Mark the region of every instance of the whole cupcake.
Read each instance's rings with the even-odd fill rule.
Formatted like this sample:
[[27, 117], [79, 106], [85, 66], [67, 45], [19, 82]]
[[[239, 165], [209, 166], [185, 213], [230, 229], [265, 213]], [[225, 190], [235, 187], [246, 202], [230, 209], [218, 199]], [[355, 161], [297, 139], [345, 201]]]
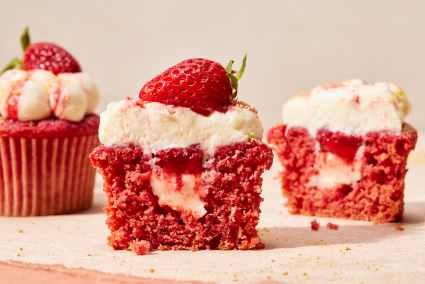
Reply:
[[26, 30], [21, 38], [24, 51], [23, 60], [14, 58], [0, 76], [0, 216], [36, 216], [71, 213], [90, 208], [92, 201], [95, 173], [87, 156], [99, 143], [97, 132], [99, 125], [99, 115], [92, 114], [99, 101], [99, 91], [91, 78], [82, 72], [78, 63], [70, 53], [55, 44], [43, 42], [31, 44]]

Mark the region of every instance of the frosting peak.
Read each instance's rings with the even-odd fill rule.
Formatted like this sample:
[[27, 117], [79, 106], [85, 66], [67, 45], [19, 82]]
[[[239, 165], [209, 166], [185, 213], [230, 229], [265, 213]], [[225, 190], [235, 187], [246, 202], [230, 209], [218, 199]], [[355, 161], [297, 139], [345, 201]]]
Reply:
[[0, 76], [0, 113], [3, 118], [23, 121], [40, 120], [53, 116], [61, 119], [65, 119], [71, 121], [81, 121], [85, 115], [91, 114], [94, 110], [99, 102], [99, 91], [91, 78], [87, 75], [83, 73], [62, 73], [55, 76], [52, 72], [39, 69], [27, 71], [14, 69], [15, 70], [9, 70]]

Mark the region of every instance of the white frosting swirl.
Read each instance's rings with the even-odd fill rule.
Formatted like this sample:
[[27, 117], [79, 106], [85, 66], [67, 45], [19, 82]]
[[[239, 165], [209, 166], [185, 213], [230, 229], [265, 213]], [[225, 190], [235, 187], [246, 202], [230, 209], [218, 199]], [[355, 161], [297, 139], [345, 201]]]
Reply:
[[386, 130], [395, 131], [401, 131], [404, 118], [410, 111], [410, 104], [406, 96], [398, 86], [392, 83], [380, 83], [368, 84], [359, 79], [346, 80], [341, 84], [334, 83], [320, 86], [315, 88], [310, 92], [293, 97], [283, 106], [283, 123], [289, 127], [303, 127], [307, 129], [312, 137], [316, 136], [318, 130], [325, 127], [334, 132], [341, 132], [350, 135], [365, 135], [370, 132]]
[[231, 109], [224, 113], [216, 111], [208, 116], [200, 115], [189, 108], [166, 105], [156, 102], [148, 103], [128, 98], [126, 100], [109, 104], [106, 110], [100, 116], [99, 138], [102, 143], [108, 146], [128, 144], [136, 144], [142, 146], [147, 152], [171, 148], [184, 148], [199, 143], [206, 155], [212, 155], [217, 147], [248, 141], [252, 139], [262, 140], [263, 129], [258, 117], [248, 106], [237, 104]]
[[99, 92], [94, 82], [88, 75], [81, 73], [63, 73], [55, 76], [52, 72], [40, 69], [27, 71], [14, 69], [15, 70], [9, 70], [0, 76], [0, 110], [1, 116], [5, 119], [13, 119], [24, 121], [39, 120], [53, 116], [61, 119], [65, 119], [71, 121], [81, 121], [85, 115], [92, 114], [99, 102]]

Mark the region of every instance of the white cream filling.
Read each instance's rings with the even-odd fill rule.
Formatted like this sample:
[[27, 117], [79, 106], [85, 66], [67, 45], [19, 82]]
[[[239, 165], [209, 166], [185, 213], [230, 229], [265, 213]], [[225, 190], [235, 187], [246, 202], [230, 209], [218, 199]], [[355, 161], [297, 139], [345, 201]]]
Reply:
[[203, 182], [202, 178], [198, 176], [190, 174], [185, 174], [181, 176], [182, 182], [181, 188], [178, 187], [177, 178], [175, 174], [170, 175], [163, 173], [159, 175], [153, 173], [151, 177], [151, 186], [154, 194], [159, 197], [159, 204], [162, 206], [167, 205], [177, 211], [190, 211], [194, 217], [198, 219], [205, 215], [207, 212], [204, 207], [204, 202], [201, 201], [198, 191], [201, 186], [202, 186]]
[[257, 115], [245, 107], [237, 107], [224, 113], [216, 111], [207, 117], [194, 112], [189, 108], [164, 105], [156, 102], [146, 103], [142, 106], [138, 105], [133, 98], [115, 103], [110, 103], [105, 111], [100, 116], [99, 138], [102, 143], [108, 146], [127, 144], [136, 144], [142, 147], [147, 152], [154, 152], [161, 149], [176, 148], [184, 148], [194, 144], [200, 144], [205, 156], [212, 155], [217, 147], [240, 142], [246, 142], [252, 139], [262, 140], [263, 130]]
[[344, 160], [337, 156], [329, 152], [316, 152], [316, 160], [315, 164], [318, 174], [311, 177], [309, 181], [309, 186], [315, 186], [320, 189], [333, 188], [336, 186], [354, 183], [360, 180], [362, 177], [361, 169], [363, 161], [362, 159], [364, 146], [361, 146], [358, 150], [355, 158], [352, 164], [347, 164]]

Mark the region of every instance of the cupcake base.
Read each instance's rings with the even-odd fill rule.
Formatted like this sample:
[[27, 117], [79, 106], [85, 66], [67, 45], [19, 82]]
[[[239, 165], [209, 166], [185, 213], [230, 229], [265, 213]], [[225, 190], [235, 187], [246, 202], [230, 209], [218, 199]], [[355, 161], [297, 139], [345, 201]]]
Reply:
[[91, 167], [88, 155], [99, 143], [97, 135], [97, 129], [100, 118], [96, 115], [92, 115], [77, 123], [66, 121], [51, 119], [35, 122], [6, 121], [0, 124], [0, 216], [39, 216], [71, 213], [90, 208], [92, 201], [95, 174], [95, 170]]

